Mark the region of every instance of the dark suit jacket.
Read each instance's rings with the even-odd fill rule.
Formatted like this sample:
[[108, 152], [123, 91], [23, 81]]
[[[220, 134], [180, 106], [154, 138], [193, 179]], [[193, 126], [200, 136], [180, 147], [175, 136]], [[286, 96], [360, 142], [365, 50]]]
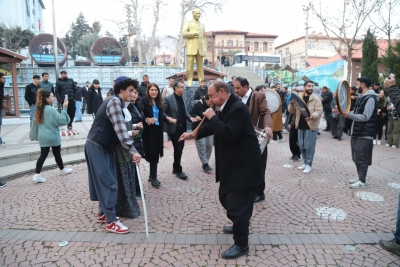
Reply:
[[[178, 108], [177, 103], [175, 97], [175, 93], [173, 94], [168, 96], [164, 98], [163, 103], [163, 110], [166, 117], [170, 117], [176, 119], [177, 119], [178, 115]], [[166, 124], [166, 129], [167, 134], [171, 134], [175, 133], [177, 126], [174, 122], [170, 124]], [[187, 111], [185, 106], [185, 113], [186, 119], [190, 121], [191, 116], [190, 115]]]
[[245, 104], [235, 96], [231, 95], [222, 111], [205, 123], [199, 130], [198, 139], [214, 134], [216, 171], [216, 182], [220, 181], [220, 188], [223, 193], [247, 190], [258, 186], [264, 181], [260, 147], [252, 124], [249, 110]]
[[270, 127], [272, 130], [272, 118], [270, 110], [268, 108], [266, 98], [264, 93], [257, 92], [253, 91], [255, 92], [252, 92], [250, 102], [249, 109], [251, 116], [251, 120], [253, 125], [263, 129], [266, 127]]

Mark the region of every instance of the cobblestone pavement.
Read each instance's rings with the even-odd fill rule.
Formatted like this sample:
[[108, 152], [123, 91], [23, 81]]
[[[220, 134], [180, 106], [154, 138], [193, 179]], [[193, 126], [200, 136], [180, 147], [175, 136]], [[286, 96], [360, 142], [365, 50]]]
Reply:
[[[43, 172], [43, 176], [49, 180], [43, 184], [32, 184], [30, 174], [10, 181], [7, 186], [0, 189], [0, 266], [315, 266], [400, 266], [400, 258], [380, 248], [377, 244], [378, 239], [391, 239], [394, 230], [400, 184], [399, 150], [382, 146], [375, 146], [373, 162], [367, 177], [367, 187], [359, 190], [349, 189], [348, 180], [356, 177], [356, 169], [351, 159], [349, 137], [345, 136], [341, 142], [331, 138], [330, 134], [323, 132], [318, 140], [312, 173], [304, 174], [296, 168], [302, 163], [289, 161], [290, 153], [287, 141], [277, 144], [270, 144], [266, 180], [266, 200], [255, 204], [250, 231], [250, 255], [231, 261], [220, 259], [219, 254], [232, 244], [232, 236], [222, 234], [222, 226], [229, 223], [218, 199], [215, 177], [202, 171], [193, 140], [186, 142], [183, 157], [183, 167], [190, 179], [182, 181], [172, 174], [173, 149], [170, 143], [165, 143], [164, 155], [159, 164], [159, 179], [162, 183], [159, 189], [152, 188], [147, 181], [149, 165], [144, 161], [141, 165], [141, 173], [145, 188], [150, 230], [150, 237], [146, 240], [143, 215], [136, 219], [123, 219], [124, 224], [132, 228], [132, 233], [124, 235], [106, 233], [103, 225], [96, 223], [94, 215], [97, 211], [97, 203], [91, 202], [88, 196], [87, 172], [85, 163], [72, 166], [74, 170], [71, 175], [61, 177], [56, 169]], [[66, 247], [59, 247], [58, 243], [65, 240], [70, 242]], [[346, 245], [353, 245], [356, 250], [349, 250]], [[214, 158], [209, 164], [214, 168]]]

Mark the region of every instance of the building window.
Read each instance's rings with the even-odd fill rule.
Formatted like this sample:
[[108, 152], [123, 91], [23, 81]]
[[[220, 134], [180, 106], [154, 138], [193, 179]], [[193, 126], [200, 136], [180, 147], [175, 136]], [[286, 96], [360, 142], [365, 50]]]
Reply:
[[273, 50], [273, 44], [271, 43], [267, 44], [269, 45], [269, 50]]
[[258, 51], [259, 49], [259, 44], [260, 43], [256, 42], [254, 44], [254, 51]]
[[263, 49], [261, 50], [266, 51], [267, 51], [268, 44], [269, 43], [265, 42], [263, 44]]
[[333, 45], [329, 42], [324, 42], [322, 43], [321, 44], [321, 49], [326, 50], [333, 50]]
[[279, 54], [282, 56], [282, 50], [279, 50], [278, 53]]
[[232, 40], [228, 40], [227, 43], [228, 48], [229, 47], [233, 47], [233, 41]]
[[287, 48], [285, 50], [285, 55], [290, 55], [290, 50], [291, 49]]
[[224, 40], [222, 40], [222, 46], [224, 46]]
[[246, 41], [245, 44], [246, 47], [249, 47], [250, 46], [250, 42]]
[[318, 49], [318, 43], [316, 42], [309, 42], [308, 44], [308, 48], [312, 50], [314, 50]]
[[212, 51], [212, 46], [211, 41], [207, 41], [207, 51]]
[[236, 47], [239, 47], [239, 42], [240, 41], [236, 40]]

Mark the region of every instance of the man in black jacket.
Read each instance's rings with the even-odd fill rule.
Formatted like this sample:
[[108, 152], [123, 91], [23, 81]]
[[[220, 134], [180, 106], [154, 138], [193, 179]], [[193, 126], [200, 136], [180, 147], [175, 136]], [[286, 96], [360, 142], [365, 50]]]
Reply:
[[236, 79], [236, 76], [232, 76], [231, 78], [231, 82], [230, 80], [227, 84], [228, 85], [230, 89], [230, 93], [233, 94], [235, 93], [234, 85], [233, 84]]
[[322, 88], [322, 92], [321, 99], [323, 105], [323, 109], [327, 125], [326, 129], [323, 130], [325, 131], [330, 131], [330, 127], [331, 123], [332, 115], [331, 103], [333, 99], [333, 95], [332, 93], [327, 86], [323, 86]]
[[81, 109], [82, 116], [85, 112], [87, 103], [86, 102], [86, 94], [88, 91], [90, 87], [90, 85], [89, 81], [86, 81], [85, 86], [82, 87], [82, 111]]
[[148, 75], [144, 75], [143, 77], [143, 81], [140, 85], [138, 89], [139, 98], [142, 99], [143, 99], [144, 96], [146, 96], [147, 85], [149, 84], [149, 77]]
[[[1, 135], [2, 117], [2, 110], [3, 106], [4, 92], [5, 76], [4, 73], [0, 72], [0, 110], [1, 114], [0, 115], [0, 144], [2, 144], [3, 143]], [[0, 188], [1, 186], [1, 181], [0, 183]]]
[[193, 100], [200, 100], [201, 98], [202, 97], [206, 95], [208, 91], [207, 84], [207, 80], [205, 79], [204, 78], [201, 82], [200, 86], [199, 87], [195, 92], [194, 95]]
[[[380, 246], [386, 250], [387, 250], [399, 256], [400, 256], [400, 194], [399, 196], [396, 225], [396, 229], [394, 233], [394, 237], [393, 239], [388, 241], [382, 240], [379, 241]], [[400, 89], [396, 86], [396, 82], [394, 77], [391, 74], [390, 77], [385, 79], [384, 83], [384, 87], [388, 90], [388, 97], [389, 95], [391, 101], [397, 110], [400, 110]]]
[[[218, 114], [215, 114], [213, 109], [207, 109], [204, 115], [208, 120], [200, 129], [196, 138], [199, 139], [210, 135], [214, 135], [215, 150], [216, 180], [220, 182], [219, 193], [219, 198], [222, 205], [226, 210], [227, 216], [232, 222], [234, 226], [223, 226], [223, 232], [227, 234], [233, 234], [234, 245], [222, 253], [221, 257], [225, 259], [234, 259], [249, 253], [248, 239], [249, 229], [249, 222], [251, 218], [253, 209], [253, 203], [256, 192], [256, 188], [264, 182], [262, 162], [260, 149], [248, 107], [240, 100], [235, 96], [231, 94], [228, 85], [223, 82], [215, 82], [210, 85], [208, 91], [209, 97], [213, 104], [220, 108]], [[189, 133], [184, 133], [179, 140], [186, 140], [190, 138], [193, 132]]]
[[40, 76], [38, 75], [34, 75], [33, 78], [33, 83], [30, 84], [26, 86], [25, 93], [25, 99], [28, 103], [30, 110], [30, 127], [32, 127], [32, 123], [33, 123], [36, 106], [36, 95], [39, 88], [40, 80]]
[[58, 78], [58, 82], [57, 80], [56, 85], [55, 91], [58, 102], [62, 104], [63, 103], [66, 96], [67, 96], [68, 100], [68, 105], [67, 112], [70, 118], [70, 122], [68, 125], [68, 130], [72, 130], [72, 123], [74, 119], [75, 115], [76, 108], [75, 104], [76, 98], [76, 91], [77, 89], [74, 83], [73, 79], [69, 79], [66, 71], [61, 71], [61, 78]]

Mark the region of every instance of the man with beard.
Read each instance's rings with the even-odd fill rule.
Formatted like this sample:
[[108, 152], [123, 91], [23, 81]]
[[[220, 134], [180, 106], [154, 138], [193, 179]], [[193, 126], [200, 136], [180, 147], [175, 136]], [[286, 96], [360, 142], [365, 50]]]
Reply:
[[73, 79], [69, 79], [67, 75], [67, 72], [63, 70], [62, 72], [61, 70], [61, 76], [56, 83], [55, 93], [57, 98], [58, 102], [62, 104], [64, 101], [66, 95], [68, 99], [68, 105], [67, 112], [70, 118], [70, 122], [68, 125], [68, 130], [72, 130], [72, 121], [73, 123], [75, 117], [76, 105], [75, 103], [76, 99], [75, 97], [77, 88], [76, 87], [74, 83]]
[[[211, 107], [204, 112], [204, 116], [208, 119], [201, 127], [198, 133], [197, 140], [207, 136], [214, 135], [215, 151], [216, 177], [216, 182], [220, 182], [219, 193], [219, 198], [222, 205], [226, 210], [227, 216], [232, 222], [234, 226], [223, 226], [223, 232], [227, 234], [233, 234], [234, 244], [220, 255], [224, 259], [234, 259], [249, 253], [248, 237], [249, 233], [249, 222], [251, 218], [253, 210], [253, 202], [257, 187], [263, 183], [262, 161], [260, 155], [260, 149], [253, 125], [249, 110], [246, 105], [235, 96], [230, 94], [230, 90], [227, 84], [221, 81], [218, 81], [211, 84], [208, 90], [208, 94], [212, 103], [220, 109], [217, 115]], [[180, 141], [187, 140], [193, 137], [192, 133], [182, 133]]]
[[[249, 109], [253, 125], [265, 130], [271, 140], [273, 134], [272, 129], [272, 118], [270, 110], [268, 109], [265, 94], [260, 92], [254, 92], [249, 89], [249, 84], [247, 78], [237, 77], [234, 83], [235, 93], [241, 100]], [[265, 149], [261, 155], [262, 159], [263, 171], [264, 182], [257, 188], [256, 194], [254, 198], [254, 203], [261, 202], [259, 201], [265, 200], [265, 196], [264, 192], [265, 188], [265, 174], [267, 163], [268, 149], [266, 145]]]
[[320, 118], [322, 114], [322, 105], [321, 101], [319, 97], [313, 94], [313, 88], [314, 84], [310, 81], [306, 81], [304, 84], [304, 93], [299, 94], [306, 104], [308, 108], [311, 116], [307, 118], [302, 115], [299, 109], [295, 107], [293, 101], [290, 102], [289, 109], [289, 113], [296, 113], [296, 120], [295, 125], [298, 130], [298, 140], [299, 146], [304, 164], [297, 168], [300, 170], [303, 170], [303, 173], [307, 173], [311, 172], [312, 168], [312, 164], [315, 152], [316, 142], [317, 137], [318, 133], [318, 127], [320, 122]]
[[353, 120], [353, 122], [350, 130], [352, 158], [357, 168], [358, 178], [350, 180], [351, 188], [360, 188], [365, 187], [368, 168], [372, 163], [373, 140], [376, 133], [376, 128], [378, 117], [377, 111], [378, 109], [378, 102], [377, 98], [378, 96], [374, 91], [369, 89], [371, 83], [371, 79], [365, 76], [357, 79], [357, 85], [358, 93], [362, 95], [357, 100], [355, 104], [354, 110], [347, 113], [340, 114], [337, 107], [332, 110], [335, 114], [339, 114], [346, 118]]
[[38, 75], [33, 75], [33, 81], [32, 83], [27, 85], [25, 89], [25, 99], [28, 103], [30, 111], [30, 127], [32, 127], [32, 122], [33, 124], [35, 114], [36, 106], [36, 96], [37, 92], [39, 89], [40, 80], [40, 76]]
[[143, 74], [143, 80], [138, 89], [139, 97], [141, 99], [146, 96], [146, 92], [148, 84], [150, 83], [149, 80], [149, 76], [145, 74], [144, 76]]
[[195, 92], [194, 95], [193, 100], [200, 100], [201, 98], [202, 97], [206, 95], [208, 90], [207, 85], [207, 80], [205, 79], [204, 78], [201, 82], [200, 86], [199, 87]]

